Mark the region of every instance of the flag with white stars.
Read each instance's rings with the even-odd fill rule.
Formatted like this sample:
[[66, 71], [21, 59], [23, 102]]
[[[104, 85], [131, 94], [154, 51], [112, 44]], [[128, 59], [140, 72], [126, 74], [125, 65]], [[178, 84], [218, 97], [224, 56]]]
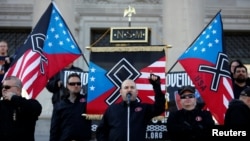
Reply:
[[154, 103], [154, 93], [152, 85], [149, 83], [148, 78], [151, 72], [161, 77], [161, 87], [164, 92], [165, 90], [165, 67], [166, 63], [164, 51], [145, 51], [129, 52], [123, 51], [125, 52], [92, 52], [90, 57], [89, 70], [88, 90], [87, 105], [87, 114], [103, 114], [109, 105], [122, 101], [119, 91], [120, 92], [121, 83], [126, 79], [131, 79], [135, 81], [138, 91], [138, 101], [149, 103]]
[[223, 45], [223, 28], [221, 16], [220, 11], [216, 15], [189, 47], [179, 58], [178, 61], [183, 67], [190, 77], [196, 88], [199, 92], [207, 107], [211, 112], [219, 124], [224, 124], [224, 115], [228, 106], [229, 101], [233, 98], [232, 81], [230, 75], [228, 57], [225, 52]]
[[26, 90], [30, 97], [31, 98], [36, 98], [37, 96], [42, 90], [46, 85], [48, 80], [59, 71], [82, 55], [81, 51], [79, 47], [73, 37], [63, 18], [59, 12], [54, 2], [52, 2], [42, 16], [24, 43], [24, 44], [19, 47], [14, 56], [14, 59], [8, 71], [4, 77], [13, 75], [18, 77], [22, 81], [23, 85], [23, 89]]

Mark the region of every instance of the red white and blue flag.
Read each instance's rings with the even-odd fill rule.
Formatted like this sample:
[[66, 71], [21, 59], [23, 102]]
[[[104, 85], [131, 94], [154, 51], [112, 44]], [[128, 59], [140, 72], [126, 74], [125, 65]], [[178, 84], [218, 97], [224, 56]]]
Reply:
[[150, 51], [144, 52], [140, 51], [138, 52], [91, 52], [89, 67], [88, 93], [87, 102], [87, 114], [103, 114], [107, 107], [110, 105], [121, 101], [121, 97], [119, 92], [121, 84], [125, 79], [131, 79], [135, 81], [138, 91], [138, 101], [149, 103], [154, 103], [154, 92], [151, 84], [149, 83], [148, 78], [151, 72], [161, 77], [161, 87], [164, 93], [165, 89], [165, 68], [166, 64], [165, 53], [164, 51]]
[[228, 106], [229, 101], [233, 98], [232, 81], [230, 75], [228, 57], [225, 52], [223, 46], [223, 28], [220, 11], [216, 15], [207, 26], [188, 48], [179, 58], [178, 60], [188, 74], [205, 103], [208, 110], [210, 110], [216, 120], [217, 120], [218, 124], [224, 124], [224, 115]]
[[36, 25], [22, 46], [19, 47], [15, 54], [14, 59], [9, 69], [4, 76], [17, 76], [22, 81], [23, 85], [23, 89], [25, 89], [29, 95], [30, 98], [36, 98], [38, 95], [46, 85], [48, 80], [54, 75], [66, 66], [82, 55], [81, 51], [68, 28], [63, 18], [59, 12], [54, 2], [52, 2], [49, 6]]

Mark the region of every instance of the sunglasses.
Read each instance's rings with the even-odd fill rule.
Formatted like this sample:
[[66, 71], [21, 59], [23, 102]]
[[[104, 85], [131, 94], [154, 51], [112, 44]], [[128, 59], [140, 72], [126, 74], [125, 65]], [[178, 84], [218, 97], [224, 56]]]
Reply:
[[4, 88], [5, 90], [6, 88], [6, 90], [11, 88], [12, 87], [19, 87], [17, 86], [12, 86], [5, 85], [1, 86], [2, 90]]
[[186, 94], [188, 95], [183, 95], [179, 97], [182, 99], [195, 98], [195, 95], [193, 94]]
[[81, 84], [81, 82], [69, 82], [68, 85], [73, 86], [77, 85], [78, 86], [82, 85]]

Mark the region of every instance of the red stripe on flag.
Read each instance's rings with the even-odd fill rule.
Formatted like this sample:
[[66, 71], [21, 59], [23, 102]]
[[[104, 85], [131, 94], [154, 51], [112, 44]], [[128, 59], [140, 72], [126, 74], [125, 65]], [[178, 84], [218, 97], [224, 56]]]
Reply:
[[[37, 78], [38, 73], [39, 75], [40, 70], [40, 55], [29, 50], [24, 54], [23, 55], [9, 70], [6, 74], [6, 76], [15, 76], [22, 80], [23, 86], [23, 87], [28, 93], [28, 94], [32, 95], [33, 89], [35, 89], [37, 88], [39, 84], [36, 84], [35, 86], [34, 82]], [[37, 62], [38, 60], [39, 62]]]

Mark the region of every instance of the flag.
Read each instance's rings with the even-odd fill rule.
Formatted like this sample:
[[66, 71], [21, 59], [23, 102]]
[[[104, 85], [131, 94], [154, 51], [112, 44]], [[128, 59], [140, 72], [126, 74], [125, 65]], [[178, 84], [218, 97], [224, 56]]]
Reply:
[[178, 61], [183, 67], [190, 77], [196, 88], [199, 92], [207, 107], [211, 112], [214, 117], [219, 124], [224, 124], [224, 115], [228, 106], [229, 101], [233, 98], [232, 81], [230, 76], [228, 56], [227, 56], [223, 47], [223, 28], [220, 11], [218, 12], [208, 25], [204, 29], [201, 33], [187, 49], [178, 59]]
[[119, 94], [121, 83], [126, 79], [131, 79], [135, 81], [138, 91], [138, 101], [149, 103], [154, 103], [154, 93], [152, 85], [149, 83], [148, 78], [151, 72], [161, 77], [161, 87], [164, 93], [165, 89], [165, 67], [166, 62], [165, 55], [164, 51], [154, 51], [146, 52], [142, 51], [136, 52], [128, 52], [91, 52], [89, 67], [88, 93], [87, 102], [87, 114], [103, 114], [107, 107], [114, 103], [121, 102], [120, 92]]
[[14, 58], [9, 69], [4, 76], [17, 76], [22, 81], [23, 85], [23, 89], [25, 89], [31, 98], [36, 98], [37, 96], [42, 90], [46, 85], [48, 80], [54, 75], [66, 66], [71, 63], [81, 55], [81, 51], [68, 28], [63, 18], [59, 12], [54, 2], [52, 2], [44, 13], [24, 43], [24, 44], [19, 47], [14, 56]]

